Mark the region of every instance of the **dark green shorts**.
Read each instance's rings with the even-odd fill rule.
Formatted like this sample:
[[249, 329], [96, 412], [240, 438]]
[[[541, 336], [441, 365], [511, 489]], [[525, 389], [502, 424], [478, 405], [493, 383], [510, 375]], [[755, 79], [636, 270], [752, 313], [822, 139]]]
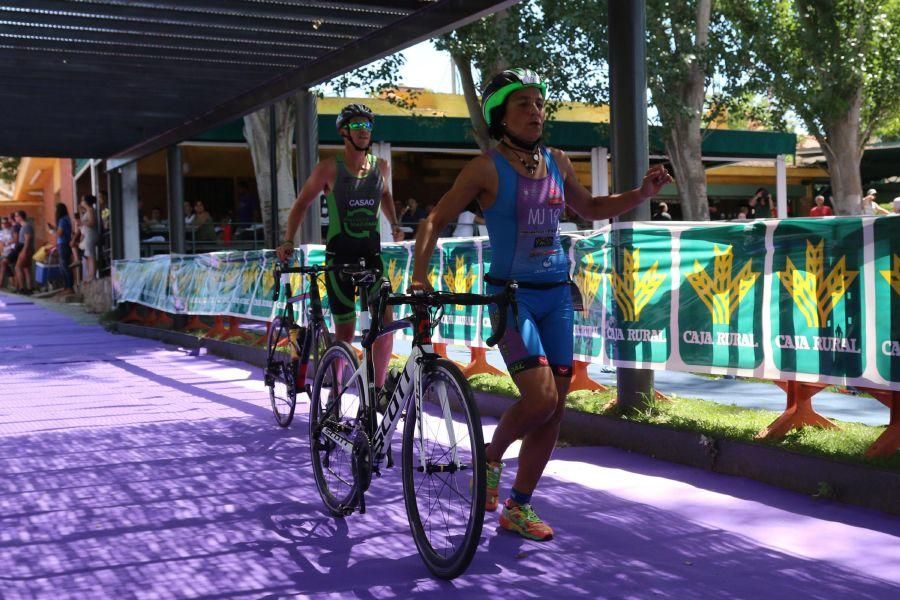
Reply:
[[[336, 324], [343, 324], [352, 321], [356, 316], [356, 291], [350, 279], [342, 278], [338, 272], [328, 271], [325, 278], [328, 300], [333, 319]], [[376, 276], [380, 278], [383, 267], [380, 254], [353, 257], [328, 254], [326, 256], [326, 264], [355, 264], [362, 258], [365, 262], [365, 268], [373, 268], [379, 270]], [[378, 280], [369, 291], [377, 288]]]

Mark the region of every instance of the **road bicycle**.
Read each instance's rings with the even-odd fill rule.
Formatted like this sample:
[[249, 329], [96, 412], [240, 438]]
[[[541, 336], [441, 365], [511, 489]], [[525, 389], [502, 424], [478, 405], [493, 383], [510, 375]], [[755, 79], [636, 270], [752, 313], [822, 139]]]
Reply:
[[[293, 267], [277, 262], [274, 268], [275, 288], [273, 294], [273, 302], [278, 302], [283, 289], [285, 300], [285, 310], [271, 322], [267, 336], [267, 357], [264, 375], [264, 382], [268, 390], [275, 421], [282, 427], [288, 427], [293, 420], [298, 392], [309, 391], [309, 387], [306, 383], [310, 365], [316, 365], [333, 341], [323, 315], [318, 282], [318, 274], [341, 268], [345, 265], [324, 265]], [[290, 277], [293, 273], [307, 276], [309, 285], [307, 291], [297, 295], [292, 295]], [[308, 299], [306, 308], [307, 324], [304, 328], [296, 322], [294, 305]]]
[[[353, 284], [360, 289], [363, 310], [360, 315], [363, 355], [361, 362], [352, 347], [342, 342], [329, 347], [322, 359], [312, 387], [309, 427], [313, 471], [319, 493], [329, 512], [338, 517], [366, 511], [365, 494], [374, 476], [380, 476], [382, 463], [392, 466], [391, 441], [401, 418], [405, 421], [402, 434], [401, 457], [404, 502], [416, 548], [429, 570], [438, 577], [449, 580], [464, 572], [474, 555], [482, 530], [486, 490], [485, 453], [480, 415], [468, 383], [456, 365], [435, 353], [431, 343], [431, 331], [441, 318], [445, 304], [470, 305], [498, 304], [499, 320], [487, 345], [494, 345], [505, 330], [508, 306], [516, 314], [514, 282], [494, 296], [435, 292], [390, 296], [390, 283], [378, 285], [373, 319], [370, 315], [367, 289], [374, 281], [375, 274], [364, 270], [352, 275]], [[411, 326], [415, 336], [406, 366], [384, 386], [387, 391], [377, 395], [373, 380], [372, 346], [377, 338]], [[381, 322], [385, 306], [412, 305], [413, 315], [386, 325]]]

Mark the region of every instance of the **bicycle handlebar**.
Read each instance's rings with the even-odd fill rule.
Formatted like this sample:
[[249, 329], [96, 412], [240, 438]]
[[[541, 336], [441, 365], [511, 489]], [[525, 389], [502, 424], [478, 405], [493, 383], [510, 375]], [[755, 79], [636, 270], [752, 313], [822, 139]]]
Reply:
[[434, 291], [402, 295], [390, 295], [390, 284], [386, 281], [380, 290], [377, 311], [375, 317], [378, 327], [372, 327], [364, 343], [373, 341], [381, 327], [381, 319], [385, 306], [406, 305], [429, 307], [436, 307], [448, 304], [455, 304], [471, 306], [494, 304], [498, 306], [499, 321], [497, 326], [490, 337], [486, 340], [486, 344], [492, 347], [503, 337], [507, 324], [507, 307], [511, 307], [516, 321], [518, 317], [518, 308], [515, 296], [518, 286], [515, 281], [511, 281], [498, 293], [491, 295]]
[[352, 263], [348, 264], [329, 264], [315, 265], [292, 267], [287, 267], [287, 261], [278, 261], [275, 265], [273, 272], [274, 279], [276, 283], [273, 290], [273, 302], [277, 302], [280, 294], [280, 286], [279, 284], [281, 275], [288, 274], [317, 275], [324, 272], [341, 271], [352, 269], [358, 269], [361, 265]]

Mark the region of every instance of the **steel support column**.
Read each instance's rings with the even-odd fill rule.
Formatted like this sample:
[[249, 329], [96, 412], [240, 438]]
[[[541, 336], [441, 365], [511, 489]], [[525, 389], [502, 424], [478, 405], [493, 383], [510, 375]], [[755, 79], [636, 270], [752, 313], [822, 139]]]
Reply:
[[138, 183], [137, 162], [121, 167], [121, 195], [122, 219], [123, 259], [135, 259], [140, 258], [140, 226], [138, 204], [139, 199], [138, 192]]
[[168, 147], [167, 154], [168, 218], [169, 222], [169, 246], [171, 254], [183, 254], [185, 250], [185, 228], [183, 204], [184, 200], [184, 191], [182, 151], [178, 144]]
[[110, 228], [111, 254], [112, 260], [119, 260], [125, 258], [124, 245], [124, 233], [122, 199], [122, 179], [120, 169], [114, 169], [107, 172], [108, 182], [108, 207], [110, 211]]
[[[613, 180], [615, 192], [621, 192], [638, 187], [649, 164], [648, 119], [647, 115], [645, 30], [646, 26], [646, 8], [644, 0], [634, 0], [629, 2], [615, 1], [608, 2], [609, 43], [611, 147], [613, 159]], [[653, 397], [653, 371], [644, 369], [617, 368], [618, 402], [625, 411], [634, 410]], [[618, 221], [650, 220], [650, 202], [648, 201], [619, 217]], [[617, 269], [622, 272], [624, 258], [618, 236], [614, 233], [615, 261]]]
[[[312, 172], [318, 161], [318, 132], [317, 99], [315, 94], [307, 90], [303, 90], [295, 96], [296, 188], [298, 193]], [[295, 244], [321, 243], [321, 204], [317, 198], [310, 206], [301, 224], [299, 233], [300, 239], [295, 240]]]

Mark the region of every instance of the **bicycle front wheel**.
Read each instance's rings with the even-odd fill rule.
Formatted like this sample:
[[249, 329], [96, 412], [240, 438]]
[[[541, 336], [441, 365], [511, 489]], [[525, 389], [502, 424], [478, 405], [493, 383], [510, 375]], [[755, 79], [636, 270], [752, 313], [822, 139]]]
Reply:
[[330, 347], [322, 357], [316, 373], [310, 405], [310, 447], [314, 478], [320, 495], [327, 509], [335, 516], [343, 517], [355, 507], [357, 495], [356, 474], [351, 455], [325, 434], [326, 429], [333, 435], [349, 438], [362, 411], [363, 393], [361, 378], [354, 376], [359, 364], [355, 351], [347, 343], [341, 342]]
[[269, 329], [267, 343], [267, 359], [264, 377], [276, 423], [282, 427], [288, 427], [293, 420], [296, 404], [296, 363], [291, 359], [289, 335], [287, 322], [280, 317], [275, 317]]
[[456, 365], [445, 359], [439, 359], [424, 368], [421, 381], [422, 396], [420, 406], [414, 401], [409, 403], [404, 429], [402, 456], [404, 498], [411, 531], [420, 554], [428, 569], [439, 578], [452, 579], [464, 572], [474, 556], [482, 530], [486, 492], [484, 443], [480, 416], [468, 383]]

